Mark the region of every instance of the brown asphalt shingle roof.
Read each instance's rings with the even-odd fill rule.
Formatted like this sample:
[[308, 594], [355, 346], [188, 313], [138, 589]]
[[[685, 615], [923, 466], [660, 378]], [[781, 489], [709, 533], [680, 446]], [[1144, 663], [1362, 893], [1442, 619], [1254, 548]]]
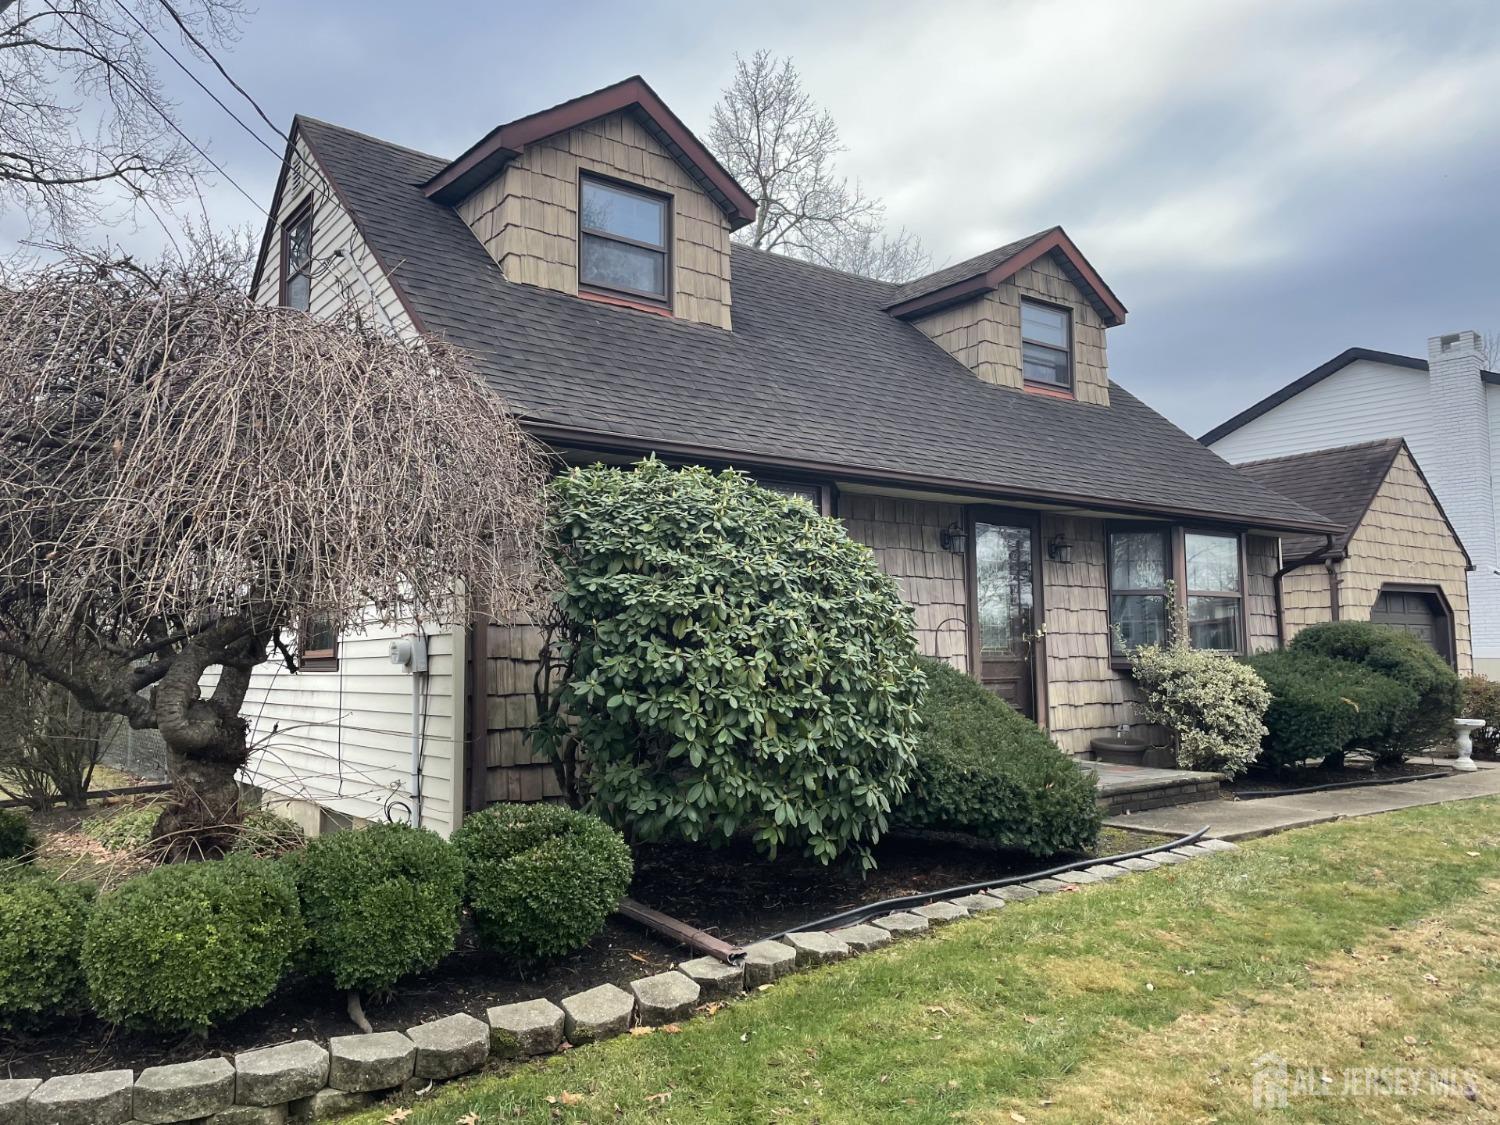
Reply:
[[556, 439], [560, 431], [645, 451], [712, 450], [729, 463], [827, 466], [830, 475], [1000, 496], [1083, 501], [1108, 509], [1203, 515], [1266, 528], [1322, 528], [1326, 520], [1240, 473], [1116, 384], [1108, 409], [1024, 394], [984, 383], [915, 328], [883, 312], [899, 288], [736, 245], [733, 252], [733, 332], [606, 305], [508, 281], [454, 210], [425, 197], [419, 187], [447, 161], [303, 117], [298, 126], [419, 325], [469, 350], [483, 376], [533, 429]]
[[[1399, 437], [1238, 464], [1239, 470], [1268, 487], [1330, 517], [1342, 530], [1334, 536], [1334, 549], [1344, 551], [1405, 443]], [[1327, 542], [1324, 536], [1283, 538], [1283, 558], [1286, 563], [1322, 552]]]

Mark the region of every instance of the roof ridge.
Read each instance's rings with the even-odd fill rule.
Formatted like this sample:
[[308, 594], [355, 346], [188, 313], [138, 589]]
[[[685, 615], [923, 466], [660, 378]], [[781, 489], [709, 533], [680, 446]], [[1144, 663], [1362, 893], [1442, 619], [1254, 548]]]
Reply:
[[1405, 444], [1405, 438], [1398, 436], [1389, 437], [1320, 448], [1301, 452], [1230, 463], [1237, 468], [1241, 468], [1295, 460], [1308, 457], [1388, 446], [1395, 447]]
[[405, 145], [356, 129], [335, 123], [306, 114], [299, 113], [294, 115], [294, 123], [299, 121], [334, 130], [349, 135], [356, 136], [367, 141], [389, 148], [400, 150], [429, 159], [443, 161], [448, 158], [430, 152]]
[[742, 250], [776, 258], [779, 261], [790, 262], [816, 270], [894, 289], [908, 283], [902, 282], [891, 282], [801, 258], [775, 250], [755, 246], [742, 242], [731, 242], [731, 250], [736, 251]]

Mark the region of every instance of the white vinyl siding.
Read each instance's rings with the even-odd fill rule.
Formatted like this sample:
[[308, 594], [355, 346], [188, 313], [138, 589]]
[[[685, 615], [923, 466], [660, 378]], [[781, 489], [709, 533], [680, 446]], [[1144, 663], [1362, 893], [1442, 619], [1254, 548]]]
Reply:
[[309, 313], [316, 317], [328, 317], [338, 312], [346, 297], [373, 312], [378, 324], [402, 333], [412, 331], [411, 322], [378, 262], [314, 162], [304, 141], [299, 135], [292, 168], [288, 170], [281, 198], [276, 201], [276, 222], [273, 226], [260, 281], [253, 298], [258, 303], [276, 305], [280, 299], [280, 281], [282, 224], [310, 195], [313, 199], [313, 274]]
[[1231, 463], [1290, 455], [1387, 438], [1405, 437], [1419, 463], [1426, 464], [1423, 447], [1428, 444], [1427, 408], [1428, 380], [1424, 372], [1358, 359], [1214, 443], [1210, 448]]
[[[411, 804], [412, 675], [388, 660], [388, 644], [407, 631], [378, 628], [340, 637], [337, 670], [291, 673], [279, 662], [268, 662], [256, 669], [243, 711], [251, 726], [252, 757], [242, 779], [263, 790], [269, 802], [279, 798], [309, 801], [341, 815], [372, 821], [408, 820], [404, 807]], [[461, 737], [461, 713], [455, 727], [454, 633], [445, 630], [428, 636], [429, 664], [422, 707], [425, 714], [422, 766], [421, 825], [447, 835], [456, 826], [454, 770], [455, 728]]]

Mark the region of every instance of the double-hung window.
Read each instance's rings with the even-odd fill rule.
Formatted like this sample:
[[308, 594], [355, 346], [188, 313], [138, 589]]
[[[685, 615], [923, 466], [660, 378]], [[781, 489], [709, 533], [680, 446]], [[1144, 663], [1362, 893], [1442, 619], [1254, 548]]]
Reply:
[[665, 305], [669, 303], [670, 257], [669, 253], [670, 221], [668, 197], [586, 175], [580, 180], [580, 216], [579, 283], [582, 288], [621, 294]]
[[1113, 529], [1108, 536], [1109, 594], [1112, 656], [1119, 661], [1137, 646], [1169, 642], [1174, 620], [1184, 626], [1186, 643], [1193, 649], [1234, 653], [1244, 653], [1244, 574], [1239, 534], [1145, 525]]
[[1196, 649], [1236, 652], [1244, 651], [1240, 634], [1242, 592], [1243, 587], [1239, 536], [1187, 531], [1184, 535], [1186, 617], [1190, 646]]
[[310, 309], [313, 229], [313, 211], [310, 200], [282, 225], [281, 238], [281, 259], [282, 273], [280, 305], [305, 312]]
[[1144, 528], [1139, 530], [1117, 531], [1109, 535], [1109, 563], [1111, 650], [1114, 655], [1122, 657], [1138, 646], [1165, 643], [1168, 636], [1171, 533], [1169, 528]]
[[1020, 311], [1021, 324], [1023, 373], [1026, 383], [1058, 390], [1071, 391], [1073, 386], [1072, 341], [1071, 312], [1064, 308], [1022, 298]]

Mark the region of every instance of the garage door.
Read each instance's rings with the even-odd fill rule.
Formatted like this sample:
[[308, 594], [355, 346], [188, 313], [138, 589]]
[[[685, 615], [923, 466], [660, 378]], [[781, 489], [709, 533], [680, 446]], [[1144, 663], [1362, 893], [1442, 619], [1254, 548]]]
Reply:
[[1450, 633], [1446, 614], [1441, 602], [1435, 594], [1409, 591], [1384, 591], [1378, 597], [1371, 614], [1371, 621], [1397, 627], [1423, 640], [1447, 660], [1452, 660], [1449, 649]]

